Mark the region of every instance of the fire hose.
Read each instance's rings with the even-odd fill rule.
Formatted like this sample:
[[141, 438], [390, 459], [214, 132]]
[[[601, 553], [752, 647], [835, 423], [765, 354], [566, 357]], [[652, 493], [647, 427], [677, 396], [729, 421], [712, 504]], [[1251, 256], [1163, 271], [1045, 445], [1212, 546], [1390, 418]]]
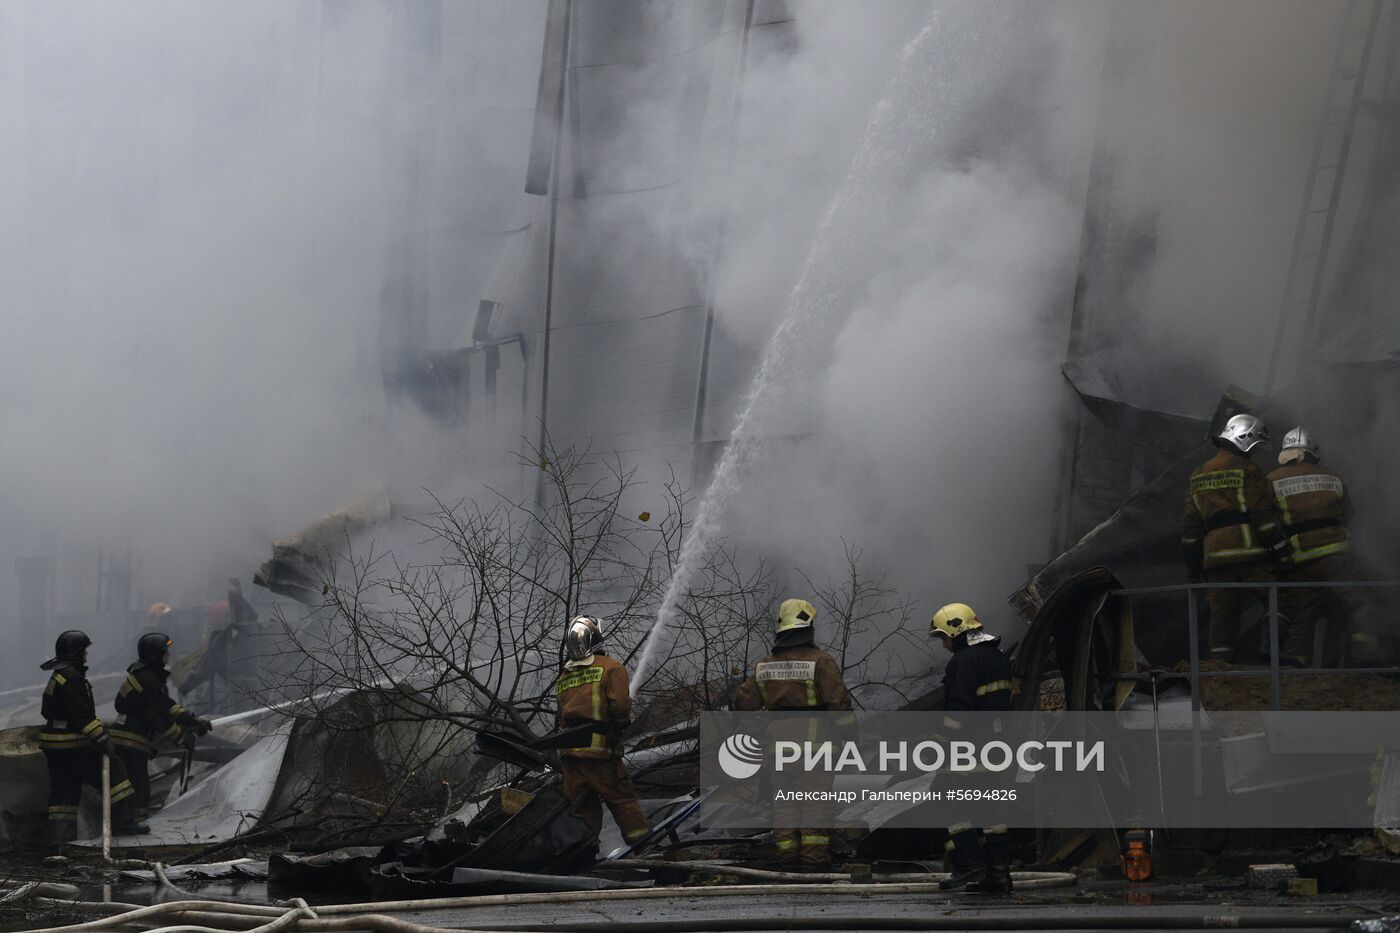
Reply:
[[[298, 899], [289, 906], [246, 905], [204, 900], [180, 901], [132, 910], [83, 924], [38, 930], [29, 933], [85, 933], [116, 930], [137, 921], [148, 928], [154, 920], [207, 924], [158, 927], [153, 933], [275, 933], [280, 930], [316, 933], [323, 931], [371, 930], [375, 933], [446, 933], [445, 929], [390, 917], [388, 913], [540, 904], [553, 905], [680, 898], [793, 895], [791, 884], [687, 888], [661, 888], [555, 893], [530, 893], [332, 905], [311, 909]], [[1353, 920], [1374, 918], [1374, 914], [1281, 912], [1184, 915], [1158, 911], [1138, 911], [1130, 913], [1047, 915], [1043, 909], [1026, 909], [1013, 914], [958, 911], [943, 915], [866, 917], [836, 916], [802, 918], [801, 925], [807, 929], [936, 930], [1205, 929], [1316, 928], [1341, 926]], [[583, 932], [621, 930], [636, 933], [692, 933], [698, 931], [791, 929], [793, 917], [747, 917], [668, 921], [570, 923], [553, 917], [547, 924], [550, 930]], [[914, 895], [940, 893], [934, 883], [898, 883], [869, 885], [819, 883], [802, 887], [801, 894]], [[509, 924], [480, 929], [479, 933], [529, 930], [529, 926]], [[987, 912], [994, 906], [978, 899], [977, 905]], [[76, 906], [82, 902], [53, 902]], [[457, 927], [453, 933], [471, 933]]]
[[[686, 873], [726, 876], [803, 884], [852, 882], [851, 874], [839, 872], [790, 872], [751, 868], [701, 860], [675, 861], [660, 859], [620, 859], [607, 862], [609, 868], [661, 869]], [[1076, 876], [1068, 872], [1051, 872], [1017, 871], [1012, 876], [1016, 889], [1020, 890], [1068, 887], [1076, 883]], [[902, 883], [935, 883], [950, 877], [946, 872], [920, 872], [916, 873], [874, 873], [871, 877], [876, 884]]]

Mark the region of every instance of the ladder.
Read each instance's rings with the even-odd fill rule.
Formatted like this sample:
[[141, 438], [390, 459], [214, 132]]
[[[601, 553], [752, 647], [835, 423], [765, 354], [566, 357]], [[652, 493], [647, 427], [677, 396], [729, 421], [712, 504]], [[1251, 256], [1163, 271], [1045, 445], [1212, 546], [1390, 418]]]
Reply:
[[1266, 378], [1265, 395], [1272, 393], [1288, 331], [1298, 322], [1299, 340], [1293, 347], [1299, 351], [1311, 344], [1316, 334], [1318, 312], [1347, 164], [1385, 0], [1348, 0], [1339, 30], [1306, 179]]

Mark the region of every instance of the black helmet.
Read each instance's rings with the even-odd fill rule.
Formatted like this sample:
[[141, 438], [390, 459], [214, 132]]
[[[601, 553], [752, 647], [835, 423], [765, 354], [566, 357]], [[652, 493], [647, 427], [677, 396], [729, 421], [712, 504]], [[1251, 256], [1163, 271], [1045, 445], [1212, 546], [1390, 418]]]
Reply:
[[41, 665], [42, 670], [51, 670], [63, 665], [65, 662], [80, 663], [83, 653], [92, 643], [91, 639], [83, 632], [79, 630], [68, 630], [58, 636], [55, 643], [55, 657]]
[[139, 661], [162, 663], [165, 655], [173, 643], [171, 639], [164, 633], [153, 632], [142, 635], [138, 640], [137, 648]]

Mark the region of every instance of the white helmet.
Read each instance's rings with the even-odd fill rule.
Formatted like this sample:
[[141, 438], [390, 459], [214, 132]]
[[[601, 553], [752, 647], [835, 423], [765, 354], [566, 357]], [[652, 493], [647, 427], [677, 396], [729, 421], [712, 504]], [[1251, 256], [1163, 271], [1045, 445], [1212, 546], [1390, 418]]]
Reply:
[[1249, 454], [1256, 446], [1269, 443], [1269, 435], [1266, 427], [1262, 420], [1252, 414], [1237, 414], [1229, 419], [1221, 432], [1217, 435], [1217, 439], [1232, 447], [1242, 454]]
[[1300, 450], [1317, 457], [1320, 452], [1320, 446], [1313, 440], [1309, 431], [1300, 425], [1291, 429], [1285, 436], [1280, 451]]
[[568, 623], [565, 638], [565, 653], [569, 662], [586, 663], [591, 661], [596, 649], [602, 645], [603, 637], [599, 621], [593, 617], [577, 616]]

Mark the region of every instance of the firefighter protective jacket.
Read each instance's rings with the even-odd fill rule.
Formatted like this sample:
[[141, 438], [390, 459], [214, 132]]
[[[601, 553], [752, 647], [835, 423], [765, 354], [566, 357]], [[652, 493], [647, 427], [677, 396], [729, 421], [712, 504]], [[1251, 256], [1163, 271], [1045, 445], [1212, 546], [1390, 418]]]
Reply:
[[70, 663], [54, 669], [46, 686], [41, 703], [41, 712], [46, 722], [39, 735], [40, 748], [59, 750], [80, 748], [102, 744], [108, 737], [104, 724], [97, 716], [91, 686], [86, 677], [86, 667]]
[[1351, 504], [1340, 476], [1332, 470], [1316, 462], [1304, 461], [1281, 466], [1267, 476], [1278, 504], [1290, 560], [1297, 565], [1349, 550], [1350, 538], [1347, 525], [1351, 516]]
[[811, 710], [848, 711], [852, 709], [851, 699], [836, 661], [828, 654], [811, 644], [787, 648], [775, 648], [773, 653], [757, 662], [754, 674], [740, 685], [734, 697], [733, 709], [741, 711], [767, 710], [772, 711], [800, 711]]
[[1013, 677], [1010, 661], [999, 649], [1000, 637], [983, 635], [983, 640], [955, 650], [944, 672], [944, 709], [948, 711], [1005, 711], [1011, 708]]
[[560, 755], [583, 757], [613, 757], [621, 754], [620, 731], [630, 718], [631, 702], [628, 675], [624, 665], [598, 652], [589, 665], [564, 670], [556, 681], [557, 715], [559, 724], [566, 727], [595, 722], [607, 727], [594, 732], [591, 744], [586, 747], [562, 750]]
[[1267, 561], [1274, 554], [1281, 554], [1283, 536], [1273, 492], [1263, 471], [1247, 458], [1232, 449], [1220, 448], [1213, 457], [1192, 473], [1186, 498], [1182, 529], [1183, 555], [1188, 568], [1208, 570], [1219, 566]]
[[140, 661], [128, 667], [128, 673], [119, 690], [115, 702], [115, 707], [121, 717], [112, 727], [112, 737], [116, 744], [148, 752], [152, 750], [154, 740], [159, 736], [175, 742], [181, 741], [186, 727], [198, 725], [198, 717], [173, 700], [168, 693], [167, 682], [170, 673], [161, 665]]

